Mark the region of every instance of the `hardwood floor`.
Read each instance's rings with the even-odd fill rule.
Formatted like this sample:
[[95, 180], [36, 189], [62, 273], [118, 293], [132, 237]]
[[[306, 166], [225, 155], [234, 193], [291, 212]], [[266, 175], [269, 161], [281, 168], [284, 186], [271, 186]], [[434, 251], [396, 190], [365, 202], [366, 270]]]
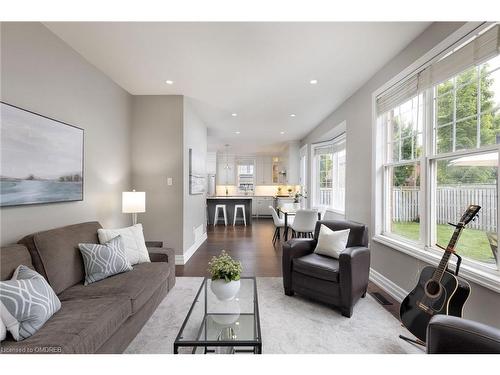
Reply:
[[180, 276], [208, 276], [207, 265], [212, 256], [219, 255], [223, 249], [235, 259], [241, 261], [243, 268], [243, 276], [277, 277], [281, 275], [281, 244], [277, 242], [275, 248], [272, 244], [272, 238], [274, 231], [273, 219], [261, 218], [253, 220], [252, 225], [242, 226], [243, 225], [231, 226], [217, 225], [208, 227], [208, 240], [202, 245], [185, 265], [176, 267], [176, 273]]
[[[207, 265], [212, 256], [219, 255], [223, 249], [235, 259], [241, 261], [243, 268], [243, 276], [272, 277], [282, 277], [281, 264], [282, 250], [280, 241], [273, 247], [272, 240], [274, 227], [272, 219], [261, 218], [252, 220], [252, 225], [245, 226], [239, 225], [234, 227], [221, 225], [207, 227], [208, 238], [184, 266], [176, 266], [176, 275], [181, 276], [208, 276]], [[376, 300], [399, 320], [399, 303], [384, 291], [370, 281], [368, 291]], [[384, 299], [386, 304], [382, 303], [380, 296]]]

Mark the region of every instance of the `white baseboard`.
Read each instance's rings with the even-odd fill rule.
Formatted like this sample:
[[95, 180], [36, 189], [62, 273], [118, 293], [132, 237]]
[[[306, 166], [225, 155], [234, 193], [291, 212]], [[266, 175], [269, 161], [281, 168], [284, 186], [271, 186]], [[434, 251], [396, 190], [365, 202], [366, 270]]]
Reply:
[[198, 238], [198, 239], [188, 250], [182, 255], [176, 255], [175, 258], [175, 264], [178, 265], [182, 265], [186, 264], [191, 257], [198, 249], [207, 239], [207, 234], [206, 232]]
[[408, 292], [384, 276], [380, 273], [376, 271], [372, 268], [370, 268], [370, 272], [369, 279], [375, 284], [381, 288], [399, 302], [402, 302], [404, 298], [408, 295]]

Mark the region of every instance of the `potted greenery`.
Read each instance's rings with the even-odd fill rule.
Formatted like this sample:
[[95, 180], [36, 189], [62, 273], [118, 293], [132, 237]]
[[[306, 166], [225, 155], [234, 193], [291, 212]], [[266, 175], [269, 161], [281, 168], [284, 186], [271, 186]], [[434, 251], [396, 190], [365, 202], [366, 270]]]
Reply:
[[222, 301], [232, 300], [236, 295], [240, 288], [240, 278], [242, 270], [242, 266], [240, 262], [236, 261], [223, 250], [218, 257], [214, 256], [208, 264], [208, 271], [210, 272], [212, 281], [211, 284], [211, 289], [218, 299]]

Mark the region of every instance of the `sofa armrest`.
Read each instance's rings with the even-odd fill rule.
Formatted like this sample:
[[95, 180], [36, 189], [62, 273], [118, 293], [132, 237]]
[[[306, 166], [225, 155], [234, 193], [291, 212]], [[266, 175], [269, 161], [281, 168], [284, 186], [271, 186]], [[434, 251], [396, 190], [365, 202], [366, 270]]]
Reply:
[[369, 248], [361, 246], [354, 247], [348, 247], [339, 255], [339, 273], [341, 296], [344, 306], [352, 306], [356, 300], [366, 293], [369, 279], [370, 259], [370, 252]]
[[477, 322], [452, 316], [444, 315], [436, 315], [431, 320], [427, 329], [427, 353], [432, 354], [500, 354], [500, 330], [496, 328]]
[[283, 280], [285, 291], [287, 295], [291, 294], [291, 281], [292, 267], [293, 259], [304, 256], [313, 252], [316, 245], [317, 241], [313, 239], [291, 239], [283, 244], [282, 251], [282, 268]]
[[169, 248], [149, 247], [147, 248], [151, 262], [167, 262], [175, 264], [175, 253], [174, 249]]

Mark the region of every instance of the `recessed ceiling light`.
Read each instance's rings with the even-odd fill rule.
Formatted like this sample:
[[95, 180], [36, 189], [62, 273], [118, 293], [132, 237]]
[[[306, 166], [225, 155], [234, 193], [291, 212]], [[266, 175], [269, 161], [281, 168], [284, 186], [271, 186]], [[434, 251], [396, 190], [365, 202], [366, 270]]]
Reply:
[[237, 117], [237, 113], [233, 113], [231, 114], [233, 117]]
[[236, 131], [235, 134], [240, 134], [240, 131]]
[[290, 114], [290, 117], [296, 117], [296, 114]]
[[165, 83], [169, 85], [173, 85], [174, 82], [171, 80], [166, 80]]
[[283, 135], [286, 133], [283, 131], [281, 131], [280, 134]]
[[310, 79], [310, 84], [314, 85], [318, 83], [318, 80], [314, 79], [312, 79], [311, 81]]

